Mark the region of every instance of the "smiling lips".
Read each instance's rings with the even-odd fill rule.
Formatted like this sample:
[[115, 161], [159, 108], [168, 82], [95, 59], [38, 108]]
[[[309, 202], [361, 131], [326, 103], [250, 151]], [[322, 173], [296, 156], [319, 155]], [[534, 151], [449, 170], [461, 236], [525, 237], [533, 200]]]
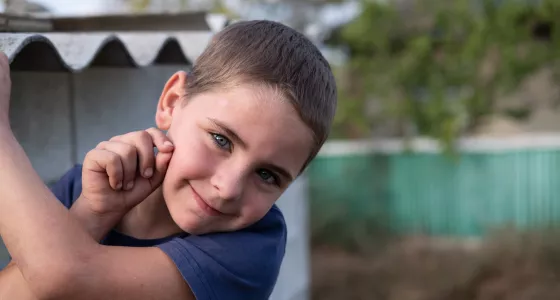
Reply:
[[211, 216], [221, 216], [225, 214], [215, 209], [208, 204], [207, 203], [194, 189], [190, 186], [195, 201], [202, 210], [203, 211], [207, 214]]

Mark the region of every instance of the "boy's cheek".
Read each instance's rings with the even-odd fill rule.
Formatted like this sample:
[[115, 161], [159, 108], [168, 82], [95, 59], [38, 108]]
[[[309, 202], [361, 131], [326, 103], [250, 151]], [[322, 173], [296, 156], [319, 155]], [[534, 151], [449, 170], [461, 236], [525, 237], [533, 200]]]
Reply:
[[279, 197], [272, 197], [272, 195], [267, 195], [272, 198], [260, 199], [253, 199], [250, 201], [245, 201], [244, 205], [243, 205], [239, 227], [243, 227], [251, 225], [255, 223], [261, 219], [266, 215], [278, 198]]
[[176, 149], [169, 163], [168, 170], [166, 176], [166, 181], [183, 182], [193, 180], [200, 180], [210, 178], [212, 173], [212, 167], [215, 161], [209, 153], [200, 149], [195, 148], [189, 151], [188, 149], [180, 148], [176, 146]]

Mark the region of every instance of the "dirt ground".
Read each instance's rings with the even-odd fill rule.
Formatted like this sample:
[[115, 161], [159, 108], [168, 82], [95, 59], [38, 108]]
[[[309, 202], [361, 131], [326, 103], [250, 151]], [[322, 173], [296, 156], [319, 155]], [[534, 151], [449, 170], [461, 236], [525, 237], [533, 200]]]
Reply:
[[354, 299], [382, 300], [560, 300], [560, 238], [537, 234], [524, 235], [514, 234], [503, 234], [476, 243], [452, 242], [444, 243], [430, 239], [417, 237], [392, 242], [379, 249], [358, 253], [322, 246], [314, 246], [312, 253], [312, 295], [314, 300]]

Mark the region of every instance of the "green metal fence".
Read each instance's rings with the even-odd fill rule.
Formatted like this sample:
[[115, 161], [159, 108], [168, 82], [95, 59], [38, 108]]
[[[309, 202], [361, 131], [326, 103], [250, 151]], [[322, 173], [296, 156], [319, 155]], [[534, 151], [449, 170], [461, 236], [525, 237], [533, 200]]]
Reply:
[[506, 141], [492, 140], [481, 143], [477, 140], [466, 141], [458, 159], [452, 159], [439, 153], [434, 145], [410, 152], [403, 151], [403, 147], [383, 147], [383, 143], [377, 145], [349, 143], [338, 143], [335, 152], [329, 144], [308, 170], [310, 189], [312, 229], [314, 233], [326, 235], [359, 235], [381, 230], [404, 234], [423, 233], [432, 235], [459, 236], [478, 236], [494, 228], [509, 226], [520, 228], [532, 228], [542, 226], [554, 226], [560, 222], [560, 137], [539, 139], [527, 138]]

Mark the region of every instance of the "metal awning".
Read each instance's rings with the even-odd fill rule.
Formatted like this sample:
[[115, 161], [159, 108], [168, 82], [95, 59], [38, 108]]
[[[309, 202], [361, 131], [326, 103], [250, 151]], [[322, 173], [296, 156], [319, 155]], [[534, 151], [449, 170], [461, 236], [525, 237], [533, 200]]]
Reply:
[[182, 13], [180, 14], [146, 15], [115, 15], [72, 18], [52, 18], [0, 15], [0, 50], [7, 54], [13, 71], [63, 71], [78, 72], [88, 67], [142, 67], [154, 64], [192, 64], [205, 48], [213, 34], [207, 22], [205, 13]]

